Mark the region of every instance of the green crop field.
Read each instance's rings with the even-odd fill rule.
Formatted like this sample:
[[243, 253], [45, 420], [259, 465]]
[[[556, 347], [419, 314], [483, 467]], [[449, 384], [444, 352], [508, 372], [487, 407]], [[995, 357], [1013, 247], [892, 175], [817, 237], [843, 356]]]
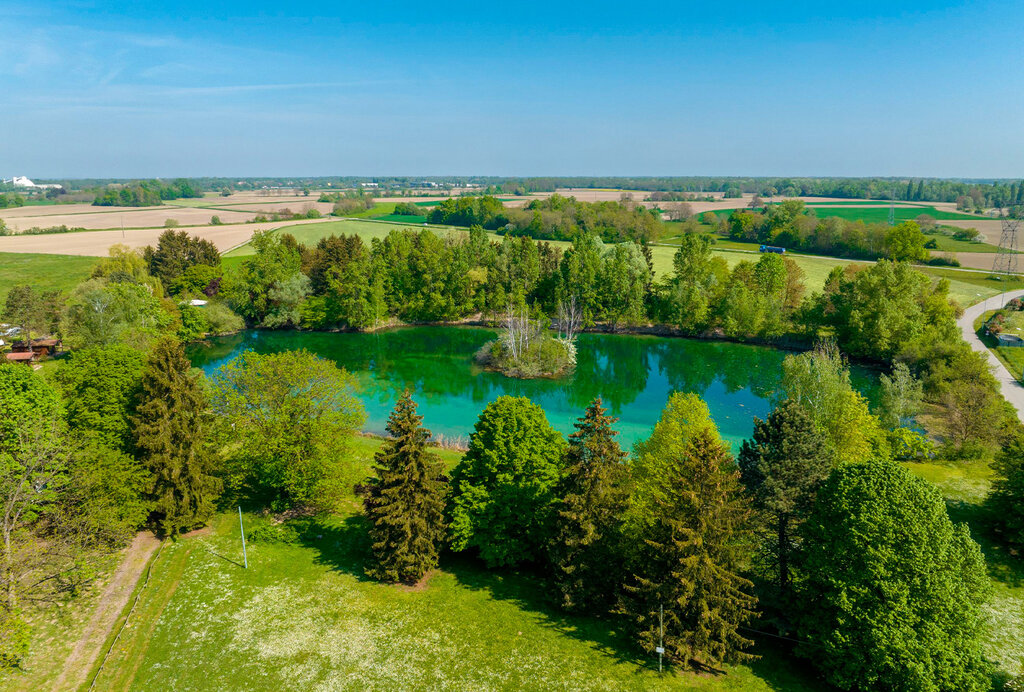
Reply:
[[69, 291], [82, 281], [88, 278], [99, 258], [79, 256], [23, 253], [0, 253], [0, 305], [2, 305], [11, 287], [20, 284], [30, 284], [38, 290], [45, 291], [54, 290]]
[[427, 222], [427, 217], [420, 215], [411, 215], [390, 214], [372, 218], [379, 221], [389, 221], [401, 223], [410, 223], [423, 224]]
[[[351, 219], [341, 220], [310, 224], [304, 224], [285, 227], [277, 232], [289, 233], [294, 236], [298, 242], [310, 246], [315, 246], [320, 239], [333, 235], [348, 234], [358, 234], [367, 243], [374, 238], [384, 238], [391, 230], [400, 229], [421, 229], [422, 225], [414, 224]], [[225, 257], [234, 257], [250, 255], [254, 252], [250, 244], [246, 244], [225, 253]], [[430, 228], [437, 232], [446, 232], [453, 229], [446, 227], [434, 226]]]

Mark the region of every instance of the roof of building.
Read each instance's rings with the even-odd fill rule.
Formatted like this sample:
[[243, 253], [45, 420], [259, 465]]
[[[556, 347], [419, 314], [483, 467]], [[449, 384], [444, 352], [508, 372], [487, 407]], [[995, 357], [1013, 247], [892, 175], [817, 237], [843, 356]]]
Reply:
[[5, 354], [5, 358], [9, 361], [30, 361], [35, 358], [35, 354], [29, 350], [24, 352], [10, 352]]

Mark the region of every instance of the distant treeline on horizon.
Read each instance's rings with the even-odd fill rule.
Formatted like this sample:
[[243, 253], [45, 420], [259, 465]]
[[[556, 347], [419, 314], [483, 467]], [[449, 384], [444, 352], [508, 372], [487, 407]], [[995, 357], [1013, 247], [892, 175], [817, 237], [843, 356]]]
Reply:
[[[461, 188], [493, 194], [522, 195], [565, 188], [635, 190], [696, 193], [721, 193], [733, 197], [746, 193], [768, 196], [815, 196], [907, 201], [952, 202], [968, 195], [980, 203], [983, 199], [995, 206], [1010, 206], [1024, 204], [1024, 182], [1010, 179], [913, 178], [901, 177], [758, 177], [754, 176], [606, 177], [555, 176], [546, 177], [456, 176], [322, 176], [318, 177], [209, 177], [179, 178], [175, 181], [186, 180], [198, 189], [209, 191], [234, 191], [285, 188], [303, 189], [346, 188], [368, 185], [383, 192], [393, 193], [413, 189], [435, 189], [445, 191]], [[140, 179], [131, 178], [63, 179], [40, 179], [41, 182], [62, 184], [68, 190], [103, 188], [108, 185], [139, 183]]]

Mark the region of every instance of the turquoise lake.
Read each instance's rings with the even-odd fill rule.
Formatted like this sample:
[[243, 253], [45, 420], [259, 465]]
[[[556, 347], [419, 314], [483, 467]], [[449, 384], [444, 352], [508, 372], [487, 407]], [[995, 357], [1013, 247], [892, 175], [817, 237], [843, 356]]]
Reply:
[[[650, 433], [672, 391], [697, 392], [707, 403], [722, 435], [735, 451], [752, 430], [754, 417], [766, 417], [779, 388], [782, 362], [788, 352], [766, 347], [723, 342], [635, 335], [583, 334], [577, 339], [578, 361], [574, 374], [558, 380], [519, 380], [483, 370], [472, 362], [478, 348], [495, 337], [496, 331], [482, 328], [406, 327], [369, 334], [279, 331], [248, 331], [189, 347], [191, 362], [208, 374], [246, 349], [264, 353], [305, 349], [331, 361], [357, 375], [367, 415], [366, 432], [381, 433], [396, 399], [407, 386], [412, 390], [425, 424], [436, 435], [467, 439], [482, 408], [501, 395], [526, 396], [544, 408], [551, 424], [565, 435], [573, 431], [573, 423], [597, 395], [618, 419], [619, 441], [625, 449]], [[877, 377], [866, 369], [853, 368], [853, 384], [872, 399]]]

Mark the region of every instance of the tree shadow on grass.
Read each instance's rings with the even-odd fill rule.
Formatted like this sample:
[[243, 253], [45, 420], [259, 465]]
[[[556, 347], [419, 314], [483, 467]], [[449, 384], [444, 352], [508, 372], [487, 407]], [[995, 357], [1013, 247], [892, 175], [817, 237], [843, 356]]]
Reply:
[[345, 573], [355, 577], [360, 581], [374, 581], [366, 576], [365, 571], [371, 557], [371, 542], [369, 536], [369, 523], [362, 514], [354, 514], [342, 518], [323, 515], [316, 517], [288, 522], [296, 531], [299, 544], [317, 550], [316, 563], [328, 566], [333, 570]]
[[[519, 608], [539, 615], [538, 622], [562, 635], [575, 639], [619, 663], [634, 666], [634, 675], [639, 676], [657, 671], [657, 657], [645, 653], [636, 646], [624, 619], [616, 616], [600, 617], [568, 614], [559, 607], [555, 589], [542, 575], [526, 570], [489, 570], [473, 557], [447, 554], [440, 567], [454, 576], [461, 586], [474, 590], [487, 592], [493, 599], [511, 602]], [[755, 645], [750, 651], [763, 657], [747, 665], [772, 690], [791, 692], [830, 689], [814, 673], [810, 664], [796, 659], [787, 645], [774, 642], [754, 635]], [[666, 665], [665, 675], [691, 675], [686, 670]], [[729, 674], [702, 673], [701, 677]]]
[[1016, 588], [1024, 586], [1024, 562], [1019, 555], [1015, 555], [1000, 532], [995, 508], [988, 502], [982, 503], [974, 503], [947, 499], [947, 510], [951, 520], [955, 523], [966, 523], [970, 530], [972, 537], [981, 547], [991, 577], [1008, 586]]

